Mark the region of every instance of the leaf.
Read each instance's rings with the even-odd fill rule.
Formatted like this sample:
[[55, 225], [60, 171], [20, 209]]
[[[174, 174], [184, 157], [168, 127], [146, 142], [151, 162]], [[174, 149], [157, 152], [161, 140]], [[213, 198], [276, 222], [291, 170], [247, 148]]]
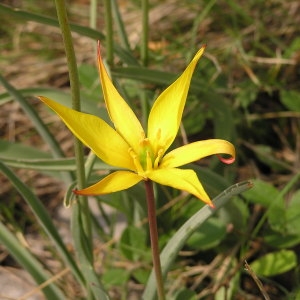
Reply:
[[191, 237], [188, 239], [187, 244], [190, 247], [196, 250], [206, 250], [216, 246], [221, 242], [226, 235], [226, 228], [225, 224], [220, 221], [221, 220], [214, 218], [210, 218], [212, 219], [209, 219], [202, 225], [200, 229], [193, 233]]
[[[54, 99], [59, 99], [65, 103], [70, 103], [71, 95], [63, 91], [57, 89], [49, 88], [40, 88], [42, 87], [34, 88], [35, 87], [31, 88], [18, 89], [18, 92], [22, 94], [23, 97], [34, 96], [39, 95], [43, 95], [49, 98]], [[8, 92], [5, 92], [0, 94], [0, 105], [4, 104], [14, 99]]]
[[270, 225], [272, 229], [277, 231], [283, 233], [287, 231], [287, 226], [286, 228], [287, 222], [287, 215], [286, 217], [287, 212], [284, 201], [283, 197], [278, 197], [280, 198], [274, 198], [272, 204], [271, 204], [267, 213], [268, 215], [268, 220]]
[[0, 138], [0, 159], [15, 159], [13, 160], [22, 159], [48, 159], [52, 156], [48, 153], [29, 146], [26, 146], [20, 143], [8, 142], [10, 141], [2, 140]]
[[289, 91], [283, 90], [281, 92], [281, 101], [289, 110], [297, 112], [300, 112], [300, 93], [296, 91], [292, 90]]
[[232, 200], [223, 207], [222, 207], [218, 213], [218, 218], [225, 224], [231, 223], [234, 227], [240, 231], [244, 229], [248, 226], [249, 212], [249, 205], [247, 205], [244, 201], [240, 201], [240, 197], [234, 197]]
[[268, 207], [272, 202], [275, 199], [279, 196], [279, 191], [274, 187], [272, 185], [261, 180], [254, 180], [253, 182], [254, 186], [252, 190], [247, 191], [244, 195], [245, 198], [252, 203], [259, 204], [264, 205], [262, 206]]
[[125, 285], [129, 278], [129, 273], [127, 270], [119, 268], [115, 268], [111, 269], [109, 268], [107, 269], [106, 269], [102, 277], [102, 280], [105, 286], [108, 288], [112, 286], [120, 286]]
[[[66, 158], [56, 158], [58, 159], [51, 158], [50, 154], [22, 144], [16, 143], [0, 140], [0, 160], [4, 162], [9, 166], [17, 168], [38, 170], [50, 174], [46, 171], [71, 171], [76, 171], [76, 165], [74, 157]], [[108, 165], [96, 157], [94, 165], [94, 170], [114, 170], [117, 168]], [[51, 176], [53, 173], [51, 172]]]
[[287, 231], [289, 234], [293, 234], [299, 236], [300, 238], [300, 190], [298, 190], [293, 196], [287, 207], [286, 212], [286, 225]]
[[133, 226], [129, 226], [124, 230], [120, 240], [120, 244], [119, 245], [120, 249], [125, 257], [130, 260], [135, 261], [145, 254], [146, 248], [146, 235], [145, 231], [141, 228], [138, 228]]
[[150, 270], [148, 269], [147, 269], [140, 267], [140, 268], [133, 270], [132, 275], [136, 281], [137, 280], [140, 283], [144, 285], [144, 283], [145, 285], [148, 279], [150, 274]]
[[187, 289], [180, 289], [180, 290], [175, 296], [174, 300], [183, 300], [181, 299], [190, 300], [196, 300], [197, 298], [197, 296], [195, 292]]
[[300, 37], [295, 36], [289, 45], [288, 44], [284, 51], [284, 57], [286, 58], [290, 58], [297, 53], [300, 49]]
[[284, 273], [292, 269], [297, 266], [297, 257], [294, 251], [288, 250], [282, 250], [280, 251], [266, 254], [266, 255], [259, 258], [250, 264], [253, 271], [259, 276], [273, 276]]
[[244, 194], [245, 198], [252, 203], [263, 205], [267, 208], [268, 220], [271, 227], [274, 230], [282, 233], [286, 231], [286, 209], [284, 199], [278, 190], [270, 184], [260, 180], [254, 180], [254, 188], [246, 193]]
[[278, 249], [289, 248], [293, 247], [299, 244], [300, 242], [300, 235], [295, 235], [283, 233], [285, 234], [275, 231], [271, 231], [270, 233], [265, 233], [264, 235], [264, 239], [268, 245]]

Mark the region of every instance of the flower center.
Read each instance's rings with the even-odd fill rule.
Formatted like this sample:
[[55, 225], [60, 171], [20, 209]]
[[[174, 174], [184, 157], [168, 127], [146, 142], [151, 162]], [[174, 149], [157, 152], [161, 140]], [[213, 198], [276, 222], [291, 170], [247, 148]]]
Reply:
[[157, 153], [154, 152], [151, 144], [148, 138], [143, 138], [140, 143], [140, 148], [138, 154], [131, 148], [129, 149], [129, 153], [133, 160], [136, 170], [137, 174], [138, 174], [146, 179], [148, 178], [146, 173], [154, 169], [157, 169], [164, 153], [163, 149], [158, 149]]
[[142, 167], [144, 171], [152, 170], [154, 166], [153, 164], [155, 160], [154, 154], [150, 143], [148, 138], [144, 138], [141, 142], [140, 145], [139, 160]]
[[142, 176], [146, 179], [147, 177], [147, 172], [152, 170], [158, 168], [160, 162], [163, 154], [163, 150], [161, 149], [157, 151], [157, 153], [154, 152], [152, 147], [148, 138], [141, 139], [139, 152], [137, 155], [136, 152], [131, 148], [129, 149], [129, 153], [131, 156], [133, 160], [136, 170], [137, 173]]

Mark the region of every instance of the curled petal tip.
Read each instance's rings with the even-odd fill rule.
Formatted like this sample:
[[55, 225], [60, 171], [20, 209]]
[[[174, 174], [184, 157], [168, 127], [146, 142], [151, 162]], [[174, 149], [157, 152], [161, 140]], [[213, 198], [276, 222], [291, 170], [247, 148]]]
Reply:
[[235, 157], [234, 156], [227, 158], [222, 157], [221, 155], [217, 155], [220, 161], [226, 164], [231, 164], [235, 161]]

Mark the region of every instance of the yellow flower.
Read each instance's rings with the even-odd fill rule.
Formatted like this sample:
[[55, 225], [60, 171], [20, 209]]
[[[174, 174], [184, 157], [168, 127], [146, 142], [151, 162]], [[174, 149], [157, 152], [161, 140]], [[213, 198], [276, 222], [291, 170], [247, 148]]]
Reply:
[[106, 106], [111, 120], [114, 125], [114, 129], [98, 117], [73, 110], [45, 97], [41, 96], [39, 98], [58, 114], [74, 135], [93, 151], [101, 160], [110, 165], [120, 168], [95, 184], [82, 190], [76, 190], [75, 194], [86, 195], [94, 195], [105, 194], [127, 189], [143, 180], [151, 180], [160, 184], [189, 192], [211, 206], [212, 203], [194, 171], [190, 169], [180, 169], [179, 167], [207, 156], [217, 154], [226, 154], [231, 156], [227, 159], [219, 157], [224, 163], [232, 163], [235, 158], [235, 150], [233, 145], [227, 141], [219, 139], [212, 139], [194, 142], [180, 147], [167, 153], [166, 152], [176, 137], [180, 124], [192, 75], [196, 65], [204, 51], [204, 46], [199, 50], [180, 77], [165, 90], [156, 100], [149, 114], [147, 135], [136, 116], [126, 102], [117, 91], [108, 75], [101, 58], [99, 45], [98, 50], [98, 61], [100, 78]]

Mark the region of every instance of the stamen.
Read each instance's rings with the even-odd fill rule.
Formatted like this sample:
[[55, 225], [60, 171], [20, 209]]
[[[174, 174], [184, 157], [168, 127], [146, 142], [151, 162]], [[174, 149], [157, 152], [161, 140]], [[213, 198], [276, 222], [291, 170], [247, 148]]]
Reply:
[[150, 142], [148, 138], [143, 138], [140, 142], [140, 146], [143, 147], [149, 147], [150, 146]]
[[135, 151], [131, 148], [130, 147], [128, 151], [133, 160], [136, 170], [137, 173], [139, 174], [143, 174], [144, 172], [143, 168], [142, 167], [138, 158], [138, 155], [134, 152]]
[[156, 157], [154, 163], [154, 169], [158, 168], [160, 162], [163, 155], [163, 149], [161, 149], [163, 148], [159, 149]]

